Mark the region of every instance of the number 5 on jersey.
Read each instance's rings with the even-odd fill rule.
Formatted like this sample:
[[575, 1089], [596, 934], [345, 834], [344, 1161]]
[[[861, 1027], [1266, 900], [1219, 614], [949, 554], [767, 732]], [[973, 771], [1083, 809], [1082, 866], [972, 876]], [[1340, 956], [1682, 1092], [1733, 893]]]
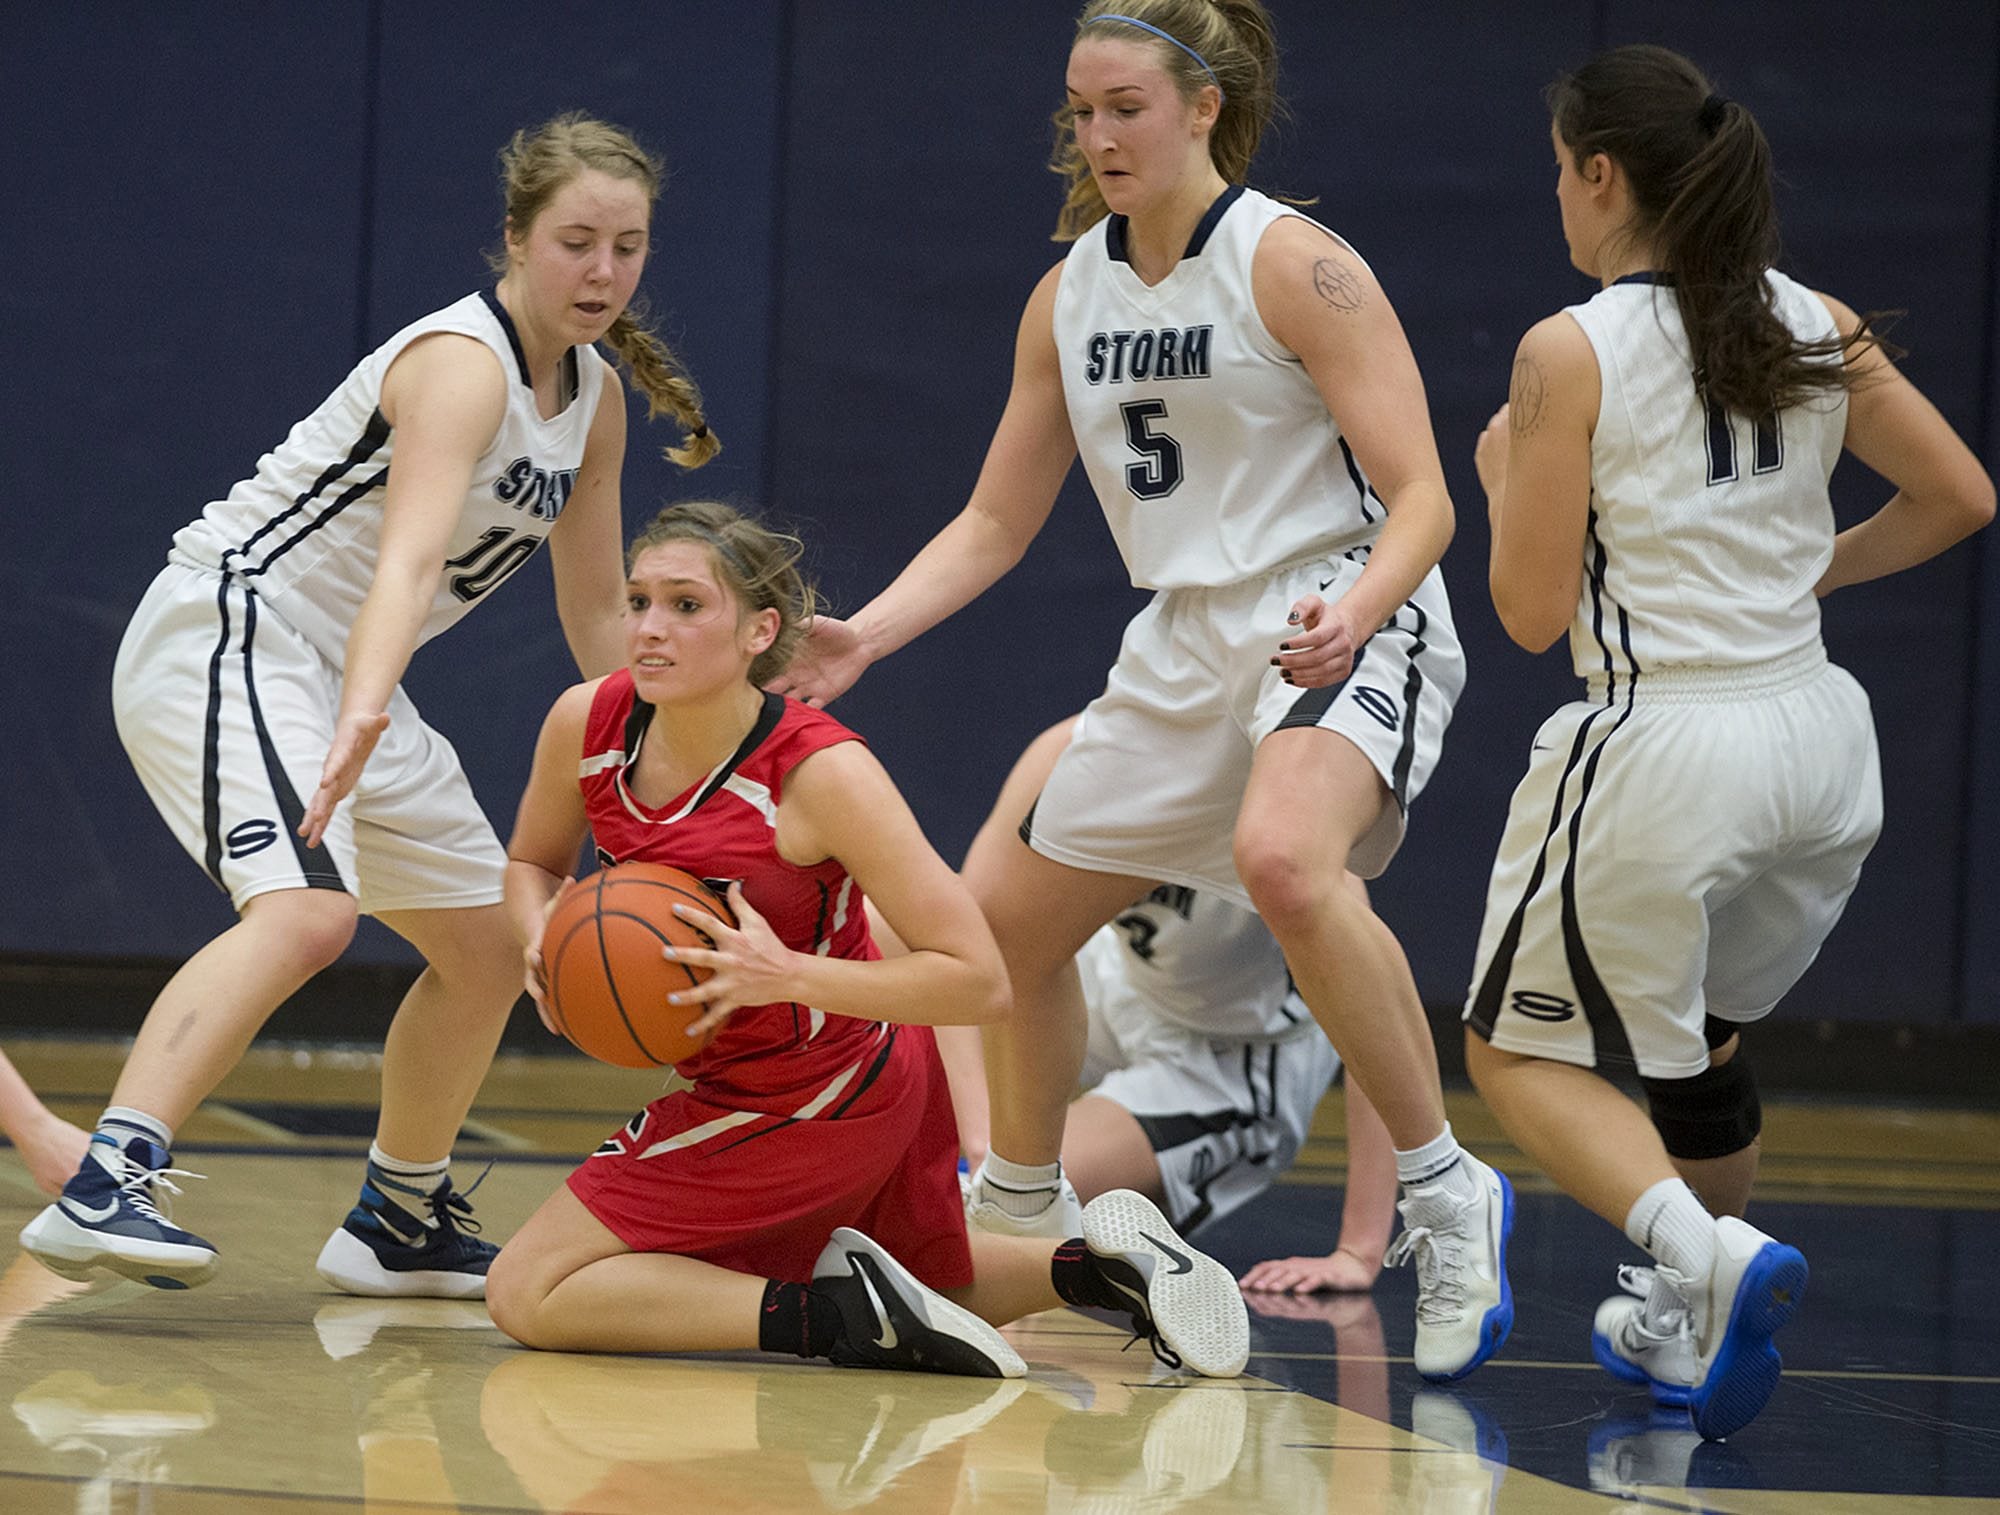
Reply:
[[1167, 497], [1179, 486], [1184, 476], [1182, 449], [1175, 439], [1163, 431], [1155, 431], [1152, 423], [1167, 419], [1167, 405], [1158, 399], [1125, 402], [1121, 408], [1128, 445], [1144, 460], [1127, 465], [1124, 476], [1129, 491], [1140, 500], [1153, 500]]

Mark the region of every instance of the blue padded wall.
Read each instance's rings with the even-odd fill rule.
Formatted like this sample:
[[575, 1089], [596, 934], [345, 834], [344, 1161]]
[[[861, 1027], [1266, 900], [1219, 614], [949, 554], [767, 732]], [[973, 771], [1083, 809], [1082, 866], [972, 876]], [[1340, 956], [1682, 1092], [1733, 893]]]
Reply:
[[[0, 427], [0, 472], [21, 482], [0, 567], [0, 618], [8, 654], [0, 668], [0, 707], [8, 710], [8, 800], [0, 809], [0, 853], [15, 884], [0, 919], [0, 949], [89, 955], [186, 954], [231, 919], [227, 906], [169, 836], [125, 760], [110, 718], [109, 671], [127, 617], [162, 562], [172, 533], [231, 485], [349, 365], [357, 299], [355, 220], [367, 177], [364, 3], [331, 3], [288, 14], [241, 0], [193, 8], [94, 5], [18, 8], [7, 19], [8, 88], [0, 94], [9, 228], [0, 241], [9, 423]], [[296, 110], [306, 58], [311, 60], [311, 112]]]
[[[1071, 0], [951, 8], [923, 27], [892, 0], [689, 0], [641, 10], [594, 0], [565, 7], [558, 41], [545, 7], [507, 0], [469, 11], [344, 0], [299, 9], [231, 1], [171, 10], [89, 1], [10, 17], [0, 284], [9, 406], [0, 463], [23, 489], [1, 569], [10, 800], [0, 810], [0, 856], [19, 888], [0, 918], [0, 953], [183, 956], [229, 919], [147, 804], [111, 732], [107, 676], [119, 633], [176, 528], [235, 479], [369, 347], [407, 320], [478, 285], [500, 228], [493, 154], [512, 129], [575, 105], [631, 126], [673, 164], [645, 285], [664, 329], [706, 388], [724, 458], [687, 478], [655, 456], [668, 431], [634, 423], [625, 478], [629, 525], [663, 498], [716, 492], [801, 524], [837, 610], [872, 595], [966, 499], [1006, 393], [1015, 324], [1029, 288], [1063, 250], [1050, 242], [1058, 185], [1043, 167], [1075, 9]], [[1370, 259], [1401, 314], [1424, 372], [1461, 527], [1445, 563], [1473, 670], [1440, 770], [1378, 895], [1432, 1001], [1462, 995], [1491, 852], [1534, 725], [1572, 686], [1561, 654], [1532, 659], [1505, 641], [1485, 595], [1486, 526], [1470, 446], [1505, 390], [1514, 341], [1535, 318], [1590, 293], [1562, 254], [1540, 86], [1599, 45], [1645, 38], [1687, 49], [1760, 114], [1779, 158], [1790, 269], [1861, 307], [1904, 307], [1909, 373], [2000, 464], [1995, 227], [2000, 14], [1981, 0], [1891, 8], [1573, 0], [1506, 14], [1463, 0], [1414, 12], [1379, 0], [1329, 7], [1278, 5], [1292, 122], [1268, 142], [1254, 181], [1302, 197]], [[1807, 1014], [1874, 1019], [2000, 1018], [2000, 805], [1983, 779], [2000, 761], [2000, 553], [1962, 550], [1912, 576], [1847, 592], [1828, 605], [1827, 639], [1875, 698], [1890, 792], [1888, 828], [1847, 920], [1796, 1000]], [[871, 739], [947, 856], [959, 856], [1020, 746], [1096, 693], [1136, 596], [1078, 473], [1024, 564], [972, 608], [871, 672], [838, 711]], [[533, 568], [412, 667], [411, 692], [458, 749], [504, 833], [542, 711], [570, 676], [544, 569]], [[1836, 485], [1843, 520], [1874, 507], [1885, 487], [1850, 462]], [[355, 955], [397, 955], [377, 933]]]
[[[36, 207], [33, 237], [15, 227], [0, 248], [17, 424], [0, 431], [0, 459], [14, 477], [58, 481], [14, 535], [0, 574], [11, 651], [0, 696], [18, 716], [9, 755], [19, 802], [0, 811], [0, 856], [44, 881], [0, 915], [0, 951], [182, 956], [231, 920], [227, 905], [174, 843], [130, 772], [109, 719], [109, 670], [124, 621], [163, 559], [170, 534], [239, 477], [369, 349], [407, 321], [489, 281], [482, 254], [501, 240], [496, 152], [514, 129], [578, 107], [628, 126], [671, 163], [645, 283], [661, 328], [705, 387], [726, 453], [689, 477], [656, 455], [673, 434], [634, 402], [624, 505], [633, 526], [674, 493], [759, 494], [766, 448], [771, 248], [783, 16], [778, 5], [679, 4], [670, 27], [633, 29], [629, 8], [607, 3], [568, 6], [565, 27], [616, 43], [552, 49], [543, 8], [521, 2], [464, 13], [353, 1], [299, 9], [228, 3], [176, 11], [126, 6], [70, 6], [9, 21], [9, 205]], [[481, 798], [505, 835], [546, 706], [575, 674], [557, 628], [546, 567], [533, 567], [413, 666], [408, 685], [427, 717], [456, 743]], [[385, 931], [368, 930], [352, 954], [362, 961], [408, 955]], [[20, 382], [27, 355], [37, 355], [38, 381]]]

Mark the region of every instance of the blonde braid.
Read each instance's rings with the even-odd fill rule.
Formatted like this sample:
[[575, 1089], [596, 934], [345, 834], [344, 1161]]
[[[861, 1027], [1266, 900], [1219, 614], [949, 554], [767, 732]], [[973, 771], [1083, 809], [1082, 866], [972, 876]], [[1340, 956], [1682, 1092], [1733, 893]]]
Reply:
[[687, 437], [681, 446], [662, 449], [666, 458], [685, 469], [698, 468], [719, 454], [721, 444], [705, 420], [699, 389], [671, 350], [644, 322], [646, 312], [642, 303], [636, 302], [617, 317], [604, 338], [617, 355], [637, 387], [647, 398], [649, 419], [668, 412], [682, 425]]

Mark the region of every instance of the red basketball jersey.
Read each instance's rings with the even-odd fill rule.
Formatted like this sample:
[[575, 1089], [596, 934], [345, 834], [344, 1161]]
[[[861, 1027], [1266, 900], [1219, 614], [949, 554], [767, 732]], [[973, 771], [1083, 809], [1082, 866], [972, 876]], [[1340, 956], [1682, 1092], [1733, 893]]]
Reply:
[[[654, 707], [638, 699], [628, 671], [607, 676], [592, 701], [578, 776], [601, 863], [644, 861], [676, 866], [710, 882], [720, 895], [733, 880], [786, 945], [800, 952], [870, 961], [881, 956], [868, 931], [860, 887], [835, 859], [804, 867], [784, 860], [775, 848], [775, 826], [785, 778], [800, 761], [823, 748], [860, 738], [831, 716], [770, 693], [757, 723], [733, 755], [691, 788], [656, 809], [640, 802], [626, 783], [655, 717]], [[883, 1023], [827, 1014], [797, 1002], [738, 1008], [704, 1049], [676, 1066], [710, 1098], [803, 1119], [822, 1112], [867, 1079], [886, 1041]]]

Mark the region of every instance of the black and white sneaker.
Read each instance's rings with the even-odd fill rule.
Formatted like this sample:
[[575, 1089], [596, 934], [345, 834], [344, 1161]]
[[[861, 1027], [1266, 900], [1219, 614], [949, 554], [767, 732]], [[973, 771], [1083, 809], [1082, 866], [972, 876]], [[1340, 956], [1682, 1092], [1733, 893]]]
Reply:
[[1235, 1377], [1245, 1369], [1249, 1348], [1247, 1309], [1235, 1280], [1228, 1270], [1183, 1240], [1151, 1201], [1134, 1191], [1112, 1190], [1093, 1199], [1083, 1210], [1083, 1240], [1096, 1261], [1099, 1274], [1121, 1297], [1120, 1307], [1131, 1312], [1135, 1331], [1150, 1340], [1157, 1356], [1170, 1367], [1185, 1368], [1209, 1377]]
[[924, 1371], [993, 1378], [1025, 1377], [1025, 1363], [994, 1327], [924, 1285], [881, 1246], [858, 1230], [838, 1227], [815, 1263], [811, 1292], [836, 1304], [842, 1327], [827, 1357], [837, 1365], [908, 1371]]

